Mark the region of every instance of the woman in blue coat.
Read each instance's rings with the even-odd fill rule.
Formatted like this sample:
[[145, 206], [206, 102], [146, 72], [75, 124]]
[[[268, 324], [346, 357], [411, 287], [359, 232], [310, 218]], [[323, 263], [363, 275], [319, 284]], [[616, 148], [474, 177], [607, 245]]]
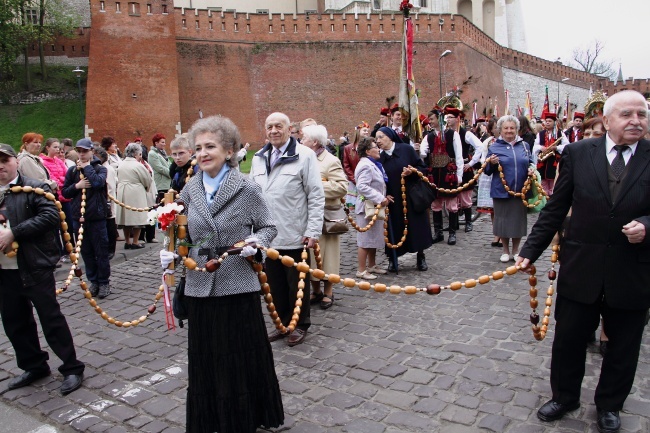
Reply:
[[[532, 175], [534, 169], [532, 155], [528, 146], [517, 134], [520, 127], [519, 120], [514, 116], [508, 115], [500, 118], [497, 123], [497, 129], [500, 135], [496, 142], [490, 146], [486, 161], [491, 162], [486, 166], [485, 175], [491, 175], [498, 172], [498, 165], [501, 165], [506, 183], [509, 189], [514, 192], [521, 192], [527, 176]], [[494, 212], [493, 234], [501, 238], [503, 243], [503, 253], [499, 260], [505, 263], [512, 259], [517, 259], [521, 238], [527, 234], [527, 209], [522, 202], [521, 198], [510, 195], [502, 184], [501, 177], [497, 174], [492, 177], [491, 189], [490, 194], [493, 200]], [[510, 239], [512, 239], [512, 257], [509, 245]]]

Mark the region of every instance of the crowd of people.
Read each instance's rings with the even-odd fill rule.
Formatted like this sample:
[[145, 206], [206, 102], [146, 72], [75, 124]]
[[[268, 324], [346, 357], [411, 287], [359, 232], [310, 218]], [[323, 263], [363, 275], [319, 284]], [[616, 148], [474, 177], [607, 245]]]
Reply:
[[[596, 396], [598, 431], [615, 432], [620, 428], [619, 412], [631, 389], [650, 302], [650, 270], [647, 266], [650, 221], [648, 195], [643, 187], [650, 183], [647, 103], [640, 94], [628, 90], [612, 96], [604, 105], [604, 117], [587, 118], [578, 112], [564, 131], [554, 113], [543, 112], [540, 124], [531, 125], [527, 118], [508, 115], [467, 125], [458, 106], [435, 107], [420, 119], [425, 138], [415, 143], [402, 129], [403, 114], [397, 106], [380, 109], [380, 120], [372, 127], [362, 121], [341, 147], [332, 146], [326, 126], [313, 119], [292, 123], [285, 113], [274, 112], [265, 119], [266, 143], [253, 156], [249, 176], [237, 170], [248, 146], [242, 146], [238, 127], [229, 119], [218, 116], [199, 119], [185, 135], [173, 139], [168, 156], [165, 137], [155, 133], [148, 153], [139, 139], [125, 145], [123, 158], [114, 139], [105, 136], [100, 145], [85, 137], [64, 151], [58, 139], [45, 140], [37, 133], [25, 134], [19, 155], [9, 145], [0, 145], [0, 249], [6, 252], [15, 240], [22, 244], [16, 257], [0, 256], [0, 305], [3, 323], [24, 374], [9, 381], [9, 389], [19, 388], [51, 373], [40, 347], [29, 302], [37, 308], [49, 344], [62, 361], [63, 395], [80, 387], [84, 366], [76, 357], [70, 332], [53, 293], [53, 271], [64, 251], [58, 230], [58, 210], [40, 195], [11, 194], [10, 185], [29, 185], [58, 193], [73, 228], [85, 227], [81, 251], [92, 296], [110, 296], [110, 254], [115, 252], [116, 228], [124, 229], [125, 249], [140, 249], [139, 236], [147, 224], [146, 215], [109, 202], [108, 193], [132, 207], [151, 207], [170, 187], [179, 192], [188, 223], [189, 255], [201, 268], [244, 239], [240, 255], [226, 259], [214, 273], [188, 272], [185, 290], [189, 321], [187, 413], [186, 431], [253, 432], [260, 426], [277, 427], [284, 423], [282, 400], [274, 366], [271, 342], [285, 340], [288, 347], [305, 343], [311, 324], [310, 305], [331, 309], [336, 299], [332, 282], [312, 278], [311, 284], [301, 284], [298, 269], [265, 257], [262, 247], [270, 247], [296, 262], [303, 261], [303, 251], [319, 246], [324, 272], [340, 274], [340, 231], [329, 224], [346, 205], [357, 224], [357, 278], [372, 280], [399, 269], [399, 256], [414, 252], [418, 272], [429, 269], [424, 252], [444, 238], [444, 212], [447, 216], [448, 244], [454, 246], [462, 214], [466, 233], [472, 232], [473, 188], [465, 188], [479, 166], [485, 166], [477, 190], [477, 210], [492, 214], [493, 246], [503, 248], [500, 262], [514, 261], [525, 270], [538, 258], [558, 233], [562, 248], [551, 374], [552, 397], [537, 413], [542, 421], [552, 421], [579, 407], [586, 344], [602, 317], [608, 343]], [[521, 251], [520, 242], [527, 234], [527, 206], [515, 195], [537, 171], [550, 198]], [[263, 264], [277, 314], [283, 326], [267, 335], [261, 307], [255, 264]], [[387, 268], [378, 267], [376, 250], [384, 246]], [[433, 185], [434, 194], [421, 194], [422, 175]], [[161, 251], [161, 264], [165, 269], [177, 256]], [[13, 211], [19, 200], [34, 210], [30, 213]], [[25, 262], [28, 251], [38, 251], [39, 260]]]

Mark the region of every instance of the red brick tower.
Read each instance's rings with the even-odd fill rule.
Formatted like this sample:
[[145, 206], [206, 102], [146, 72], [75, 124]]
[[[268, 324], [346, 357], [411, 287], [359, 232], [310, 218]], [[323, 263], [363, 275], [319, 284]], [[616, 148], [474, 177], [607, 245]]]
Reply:
[[[88, 68], [86, 124], [94, 131], [90, 134], [93, 140], [100, 140], [105, 134], [115, 137], [121, 147], [136, 136], [142, 136], [147, 147], [151, 145], [150, 138], [157, 132], [163, 133], [170, 142], [177, 132], [176, 127], [180, 120], [176, 41], [173, 0], [120, 1], [112, 0], [90, 0], [92, 31], [90, 39], [91, 54], [89, 58]], [[185, 130], [191, 125], [182, 125]]]

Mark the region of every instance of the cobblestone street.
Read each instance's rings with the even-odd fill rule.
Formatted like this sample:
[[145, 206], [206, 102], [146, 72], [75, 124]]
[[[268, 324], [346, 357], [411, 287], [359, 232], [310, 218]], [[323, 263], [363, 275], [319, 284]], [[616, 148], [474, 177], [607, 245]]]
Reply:
[[[419, 293], [412, 295], [367, 292], [335, 286], [335, 305], [326, 311], [312, 305], [312, 326], [304, 343], [290, 349], [283, 340], [272, 343], [278, 377], [283, 394], [285, 425], [277, 431], [314, 433], [325, 432], [370, 433], [427, 432], [460, 433], [482, 431], [507, 432], [596, 432], [596, 410], [593, 400], [601, 359], [597, 344], [590, 345], [580, 409], [554, 423], [543, 423], [536, 418], [536, 409], [550, 397], [549, 370], [554, 321], [551, 316], [550, 332], [543, 342], [534, 341], [530, 327], [529, 286], [523, 273], [471, 289], [447, 290], [436, 296]], [[50, 351], [51, 376], [23, 389], [5, 391], [9, 379], [22, 372], [17, 368], [13, 351], [3, 331], [0, 335], [0, 402], [56, 427], [61, 432], [184, 432], [187, 377], [187, 329], [167, 330], [161, 301], [155, 314], [135, 328], [123, 329], [108, 324], [92, 310], [76, 285], [58, 297], [74, 336], [79, 358], [87, 364], [83, 387], [64, 398], [58, 392], [62, 376], [55, 370], [61, 363]], [[498, 261], [502, 249], [489, 246], [492, 240], [490, 220], [485, 216], [475, 221], [473, 233], [458, 232], [458, 245], [436, 244], [427, 251], [428, 272], [417, 272], [414, 253], [401, 258], [399, 276], [380, 277], [376, 282], [423, 287], [433, 282], [441, 284], [473, 278], [507, 267]], [[147, 313], [160, 283], [161, 271], [157, 252], [163, 244], [148, 244], [146, 248], [112, 266], [113, 294], [97, 303], [110, 315], [120, 320], [133, 320]], [[650, 432], [650, 334], [646, 328], [634, 387], [621, 414], [623, 432]], [[353, 277], [356, 270], [356, 232], [351, 231], [342, 236], [341, 276]], [[537, 264], [540, 293], [543, 302], [550, 262], [548, 250]], [[383, 254], [378, 254], [383, 266], [387, 265]], [[271, 319], [266, 315], [267, 327], [271, 330]]]

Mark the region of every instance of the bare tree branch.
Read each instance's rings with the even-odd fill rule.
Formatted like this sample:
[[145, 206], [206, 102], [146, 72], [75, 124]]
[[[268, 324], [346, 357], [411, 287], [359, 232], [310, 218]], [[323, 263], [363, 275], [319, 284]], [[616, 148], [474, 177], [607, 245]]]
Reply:
[[591, 42], [585, 47], [578, 47], [573, 50], [571, 59], [568, 64], [576, 68], [595, 75], [606, 78], [612, 78], [615, 76], [616, 72], [612, 65], [613, 65], [613, 61], [601, 58], [602, 51], [605, 47], [604, 43], [596, 39]]

